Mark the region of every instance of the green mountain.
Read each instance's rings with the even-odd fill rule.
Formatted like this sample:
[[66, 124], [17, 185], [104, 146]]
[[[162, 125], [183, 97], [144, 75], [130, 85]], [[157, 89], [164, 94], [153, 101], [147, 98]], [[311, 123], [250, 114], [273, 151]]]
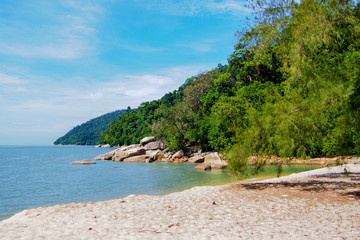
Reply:
[[100, 143], [100, 136], [108, 127], [110, 122], [116, 119], [128, 110], [116, 110], [118, 111], [111, 112], [90, 120], [82, 124], [75, 127], [63, 136], [57, 139], [54, 143], [56, 145], [96, 145]]

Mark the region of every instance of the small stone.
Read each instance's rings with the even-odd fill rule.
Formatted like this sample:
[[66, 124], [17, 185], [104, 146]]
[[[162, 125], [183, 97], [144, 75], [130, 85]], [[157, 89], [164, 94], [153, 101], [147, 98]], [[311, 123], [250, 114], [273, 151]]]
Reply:
[[91, 160], [85, 159], [87, 160], [83, 160], [72, 162], [69, 164], [76, 165], [83, 165], [96, 164], [96, 162]]

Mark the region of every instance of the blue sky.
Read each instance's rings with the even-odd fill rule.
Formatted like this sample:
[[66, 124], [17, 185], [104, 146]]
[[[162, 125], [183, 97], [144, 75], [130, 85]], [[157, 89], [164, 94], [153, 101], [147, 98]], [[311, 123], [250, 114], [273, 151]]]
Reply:
[[50, 0], [0, 0], [0, 145], [9, 144], [50, 144], [73, 127], [90, 119], [112, 111], [130, 106], [134, 109], [142, 102], [160, 98], [167, 92], [175, 90], [189, 77], [216, 67], [218, 63], [227, 64], [227, 58], [232, 51], [237, 39], [234, 34], [237, 30], [241, 30], [249, 11], [244, 7], [244, 1], [228, 0], [135, 0], [131, 1], [113, 0]]

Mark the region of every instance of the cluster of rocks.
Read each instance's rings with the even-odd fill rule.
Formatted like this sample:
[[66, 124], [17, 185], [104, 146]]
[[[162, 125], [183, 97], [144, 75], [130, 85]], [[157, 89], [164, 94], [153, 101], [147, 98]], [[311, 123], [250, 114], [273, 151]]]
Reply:
[[113, 146], [109, 144], [103, 144], [105, 145], [100, 144], [95, 146], [97, 148], [109, 148], [116, 147], [118, 146]]
[[195, 167], [196, 170], [209, 170], [218, 168], [222, 168], [227, 166], [227, 162], [216, 152], [206, 153], [202, 153], [201, 150], [194, 149], [191, 151], [187, 151], [186, 153], [182, 150], [175, 153], [171, 153], [165, 146], [164, 142], [160, 140], [157, 141], [155, 137], [147, 137], [142, 139], [139, 144], [135, 144], [127, 146], [123, 146], [116, 149], [112, 151], [98, 156], [93, 159], [98, 160], [120, 162], [144, 162], [149, 163], [154, 162], [179, 163], [199, 163], [201, 164]]

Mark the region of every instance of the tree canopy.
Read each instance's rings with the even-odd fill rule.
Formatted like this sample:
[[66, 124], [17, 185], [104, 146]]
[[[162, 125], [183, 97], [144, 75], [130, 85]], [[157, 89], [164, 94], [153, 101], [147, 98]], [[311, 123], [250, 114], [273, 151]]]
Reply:
[[226, 154], [230, 162], [230, 169], [236, 169], [251, 156], [265, 157], [271, 155], [282, 157], [304, 157], [355, 154], [360, 154], [360, 38], [360, 6], [358, 1], [338, 0], [304, 0], [300, 2], [287, 0], [263, 1], [247, 1], [254, 11], [251, 27], [238, 33], [239, 39], [228, 59], [228, 66], [219, 65], [214, 69], [190, 78], [176, 91], [166, 94], [163, 98], [142, 104], [138, 109], [128, 111], [113, 122], [101, 138], [102, 143], [119, 144], [130, 144], [149, 134], [154, 134], [164, 139], [169, 147], [174, 150], [184, 148], [188, 141], [197, 144], [206, 150], [218, 150]]

